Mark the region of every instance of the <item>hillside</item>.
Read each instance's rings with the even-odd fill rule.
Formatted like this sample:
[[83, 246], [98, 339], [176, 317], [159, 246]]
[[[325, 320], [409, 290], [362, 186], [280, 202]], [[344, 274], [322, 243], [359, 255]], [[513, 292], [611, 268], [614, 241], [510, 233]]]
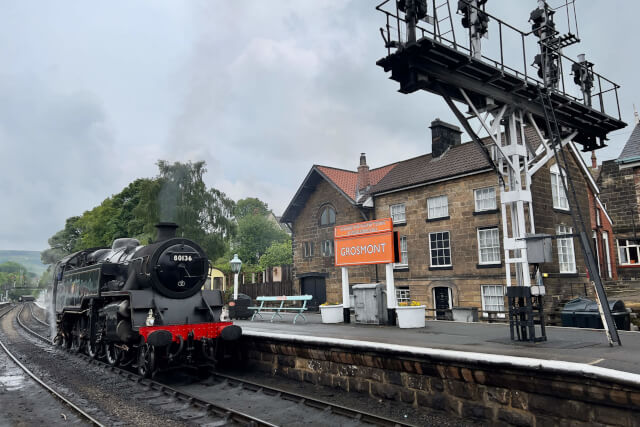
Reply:
[[36, 274], [39, 276], [46, 270], [47, 266], [41, 263], [40, 252], [36, 251], [3, 250], [0, 250], [0, 263], [11, 261], [19, 263], [25, 266], [27, 270]]

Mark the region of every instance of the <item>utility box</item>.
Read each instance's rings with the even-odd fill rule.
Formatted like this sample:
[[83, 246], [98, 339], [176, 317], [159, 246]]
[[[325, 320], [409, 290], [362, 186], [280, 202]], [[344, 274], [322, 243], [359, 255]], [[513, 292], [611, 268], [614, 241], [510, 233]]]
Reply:
[[526, 236], [527, 257], [530, 264], [536, 264], [552, 262], [552, 240], [550, 235], [546, 234], [530, 234]]
[[373, 284], [362, 284], [352, 286], [354, 299], [355, 317], [356, 323], [373, 324], [387, 324], [386, 285], [381, 283]]
[[478, 322], [478, 307], [453, 307], [452, 310], [453, 321], [470, 323], [473, 322]]

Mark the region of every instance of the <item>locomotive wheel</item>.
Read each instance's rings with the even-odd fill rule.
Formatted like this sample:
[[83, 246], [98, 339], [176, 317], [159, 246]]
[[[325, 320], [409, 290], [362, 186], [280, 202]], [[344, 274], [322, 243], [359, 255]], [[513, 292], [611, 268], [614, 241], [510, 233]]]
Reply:
[[67, 350], [71, 348], [72, 341], [70, 336], [68, 334], [64, 333], [62, 335], [62, 339], [60, 340], [62, 348], [67, 349]]
[[76, 352], [80, 352], [81, 350], [82, 345], [82, 341], [79, 335], [77, 335], [73, 334], [70, 340], [70, 347], [71, 351]]
[[118, 366], [122, 358], [122, 351], [112, 343], [106, 345], [105, 352], [106, 359], [108, 363], [112, 366]]
[[99, 358], [100, 355], [101, 345], [90, 340], [87, 343], [87, 352], [89, 356], [95, 359]]
[[154, 347], [144, 342], [139, 348], [138, 359], [138, 373], [144, 378], [150, 378], [155, 370], [155, 351]]

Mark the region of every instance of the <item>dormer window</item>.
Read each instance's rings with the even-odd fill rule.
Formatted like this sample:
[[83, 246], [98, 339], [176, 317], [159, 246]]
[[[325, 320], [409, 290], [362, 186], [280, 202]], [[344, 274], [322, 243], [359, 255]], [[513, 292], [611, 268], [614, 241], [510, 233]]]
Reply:
[[322, 208], [322, 209], [320, 217], [320, 225], [322, 226], [326, 226], [335, 224], [336, 220], [336, 213], [334, 208], [330, 206], [326, 206]]

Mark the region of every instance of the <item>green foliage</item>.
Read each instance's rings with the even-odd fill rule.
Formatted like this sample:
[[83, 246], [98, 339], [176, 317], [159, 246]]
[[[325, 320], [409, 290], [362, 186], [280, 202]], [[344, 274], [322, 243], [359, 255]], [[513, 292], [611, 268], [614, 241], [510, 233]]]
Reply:
[[222, 192], [216, 189], [207, 189], [202, 177], [206, 171], [205, 162], [189, 162], [185, 164], [177, 162], [172, 164], [162, 160], [157, 163], [160, 170], [159, 180], [162, 185], [158, 195], [159, 208], [161, 221], [174, 221], [180, 225], [178, 232], [181, 236], [192, 239], [200, 244], [205, 250], [210, 258], [215, 259], [221, 256], [225, 252], [229, 238], [235, 234], [235, 225], [231, 219], [235, 208], [235, 203]]
[[119, 193], [106, 199], [98, 206], [78, 216], [68, 218], [64, 228], [49, 239], [50, 248], [40, 253], [43, 264], [52, 264], [69, 254], [80, 250], [98, 247], [110, 247], [114, 239], [125, 237], [135, 237], [143, 244], [151, 243], [156, 234], [154, 225], [161, 221], [172, 221], [179, 224], [178, 235], [195, 241], [203, 247], [209, 257], [215, 259], [225, 253], [229, 240], [235, 233], [235, 225], [232, 219], [235, 203], [221, 192], [213, 188], [207, 189], [202, 177], [206, 170], [204, 162], [171, 163], [161, 160], [157, 164], [160, 172], [156, 178], [135, 180]]
[[[157, 209], [153, 209], [159, 188], [158, 182], [148, 179], [138, 179], [129, 185], [119, 193], [105, 200], [98, 206], [84, 213], [78, 222], [79, 227], [82, 231], [80, 241], [75, 250], [86, 249], [96, 247], [110, 247], [114, 239], [125, 237], [137, 237], [153, 231], [153, 226], [157, 221]], [[139, 217], [135, 215], [143, 214]]]
[[285, 242], [276, 242], [272, 244], [260, 258], [259, 263], [261, 270], [265, 270], [270, 267], [292, 264], [293, 263], [292, 242], [289, 238]]
[[236, 219], [242, 218], [248, 215], [256, 215], [265, 216], [269, 214], [268, 205], [256, 198], [246, 198], [240, 200], [236, 203], [235, 214]]
[[45, 250], [41, 253], [41, 259], [44, 264], [51, 264], [56, 262], [66, 255], [75, 251], [79, 244], [82, 233], [79, 222], [81, 217], [75, 216], [66, 219], [65, 228], [59, 231], [51, 237], [48, 241], [50, 248]]
[[29, 271], [21, 264], [13, 262], [6, 262], [1, 264], [0, 265], [0, 293], [4, 296], [6, 290], [9, 290], [9, 299], [15, 299], [21, 295], [32, 294], [34, 293], [20, 288], [23, 287], [33, 287], [37, 281], [37, 275], [34, 273]]
[[266, 216], [262, 215], [248, 215], [238, 220], [237, 252], [241, 260], [246, 263], [256, 265], [261, 257], [274, 242], [283, 242], [288, 239], [288, 235], [276, 224]]

